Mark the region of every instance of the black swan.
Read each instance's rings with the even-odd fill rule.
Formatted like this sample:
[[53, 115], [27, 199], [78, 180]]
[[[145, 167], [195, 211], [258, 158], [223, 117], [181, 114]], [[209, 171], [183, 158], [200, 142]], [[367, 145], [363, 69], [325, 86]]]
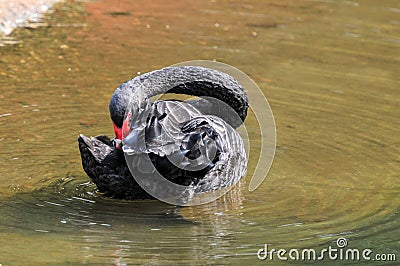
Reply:
[[[140, 199], [153, 198], [137, 182], [137, 177], [133, 178], [132, 172], [140, 167], [140, 161], [129, 162], [133, 169], [129, 169], [127, 162], [128, 155], [146, 155], [156, 171], [172, 183], [190, 187], [196, 192], [215, 190], [232, 185], [245, 174], [247, 163], [246, 155], [241, 137], [234, 129], [242, 124], [247, 115], [248, 101], [246, 92], [234, 78], [220, 71], [196, 66], [166, 67], [165, 68], [140, 75], [120, 85], [115, 91], [111, 98], [109, 109], [115, 132], [115, 138], [111, 139], [105, 136], [88, 137], [79, 134], [78, 141], [84, 170], [97, 187], [105, 196], [120, 199]], [[167, 93], [197, 96], [199, 98], [183, 101], [169, 100], [150, 102], [150, 97]], [[149, 171], [138, 178], [146, 179], [150, 177], [154, 171]], [[132, 157], [133, 161], [141, 157]], [[199, 160], [201, 154], [203, 159]]]

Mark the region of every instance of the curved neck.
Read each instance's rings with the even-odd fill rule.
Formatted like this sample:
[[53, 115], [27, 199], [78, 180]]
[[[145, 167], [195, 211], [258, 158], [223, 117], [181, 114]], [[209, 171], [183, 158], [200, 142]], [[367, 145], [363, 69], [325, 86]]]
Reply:
[[[196, 96], [207, 96], [207, 99], [212, 98], [222, 101], [232, 108], [236, 113], [240, 121], [232, 122], [232, 126], [237, 127], [243, 122], [247, 115], [248, 103], [247, 94], [243, 88], [234, 78], [227, 74], [216, 70], [195, 66], [182, 66], [178, 67], [169, 67], [143, 74], [132, 79], [120, 85], [114, 93], [111, 99], [109, 107], [112, 120], [118, 127], [122, 127], [123, 118], [132, 95], [136, 93], [138, 89], [141, 89], [147, 98], [169, 92], [170, 93], [184, 94]], [[225, 113], [227, 108], [222, 108], [218, 111], [217, 101], [206, 101], [208, 102], [208, 106], [213, 105], [215, 110], [211, 114], [225, 118], [231, 115]], [[203, 98], [203, 105], [201, 100], [197, 104], [200, 108], [207, 105]]]

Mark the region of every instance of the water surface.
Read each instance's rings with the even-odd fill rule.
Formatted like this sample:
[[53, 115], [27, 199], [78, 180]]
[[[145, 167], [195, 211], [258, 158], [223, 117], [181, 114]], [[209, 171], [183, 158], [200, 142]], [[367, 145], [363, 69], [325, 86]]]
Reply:
[[[267, 263], [257, 260], [256, 252], [266, 243], [275, 248], [324, 248], [335, 243], [337, 237], [346, 237], [353, 248], [370, 248], [376, 253], [396, 253], [399, 260], [399, 224], [400, 118], [399, 66], [400, 24], [398, 1], [198, 1], [191, 3], [184, 1], [109, 1], [69, 1], [56, 5], [53, 13], [44, 18], [41, 27], [16, 30], [11, 37], [17, 43], [0, 48], [0, 265], [65, 265], [88, 264], [112, 265], [241, 264]], [[193, 59], [213, 59], [230, 64], [244, 71], [257, 82], [268, 99], [274, 114], [277, 127], [277, 149], [275, 159], [266, 181], [255, 192], [248, 192], [247, 187], [259, 156], [259, 131], [254, 115], [250, 114], [245, 124], [252, 142], [247, 178], [224, 197], [210, 204], [187, 208], [180, 208], [153, 201], [129, 202], [105, 199], [98, 195], [81, 167], [76, 138], [79, 133], [90, 135], [114, 133], [108, 115], [108, 99], [120, 83], [140, 73]]]

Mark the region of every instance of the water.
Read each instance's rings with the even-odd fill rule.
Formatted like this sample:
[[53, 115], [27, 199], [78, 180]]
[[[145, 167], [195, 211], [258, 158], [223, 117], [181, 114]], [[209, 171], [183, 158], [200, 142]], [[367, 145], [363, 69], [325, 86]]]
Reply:
[[[189, 4], [185, 1], [164, 2], [130, 1], [70, 1], [56, 5], [54, 12], [43, 19], [43, 27], [16, 30], [13, 34], [16, 44], [0, 46], [0, 265], [65, 265], [88, 264], [112, 265], [241, 264], [281, 264], [280, 260], [258, 261], [256, 253], [266, 243], [272, 248], [314, 248], [320, 250], [334, 244], [338, 237], [346, 237], [351, 248], [370, 248], [376, 253], [396, 253], [399, 260], [399, 209], [400, 99], [398, 72], [400, 24], [398, 1], [247, 1], [197, 1]], [[259, 135], [254, 115], [250, 114], [245, 124], [252, 141], [247, 178], [222, 199], [203, 206], [180, 208], [153, 201], [129, 202], [105, 199], [98, 195], [81, 168], [76, 138], [80, 132], [88, 135], [113, 134], [107, 107], [110, 95], [119, 84], [137, 74], [192, 59], [215, 59], [232, 65], [244, 71], [256, 81], [268, 99], [275, 116], [277, 128], [277, 149], [275, 159], [266, 181], [254, 192], [247, 191], [248, 183], [254, 170], [259, 149]]]

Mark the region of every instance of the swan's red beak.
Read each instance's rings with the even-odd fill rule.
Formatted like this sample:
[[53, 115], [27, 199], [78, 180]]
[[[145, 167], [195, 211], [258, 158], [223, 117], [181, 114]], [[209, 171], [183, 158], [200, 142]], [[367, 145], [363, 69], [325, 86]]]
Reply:
[[115, 134], [115, 138], [120, 139], [118, 140], [122, 140], [122, 128], [118, 128], [118, 125], [117, 127], [113, 121], [113, 125]]
[[130, 130], [130, 120], [132, 116], [131, 112], [130, 114], [129, 112], [126, 118], [123, 123], [122, 127], [120, 129], [113, 121], [113, 125], [115, 134], [115, 138], [121, 140], [129, 134]]

